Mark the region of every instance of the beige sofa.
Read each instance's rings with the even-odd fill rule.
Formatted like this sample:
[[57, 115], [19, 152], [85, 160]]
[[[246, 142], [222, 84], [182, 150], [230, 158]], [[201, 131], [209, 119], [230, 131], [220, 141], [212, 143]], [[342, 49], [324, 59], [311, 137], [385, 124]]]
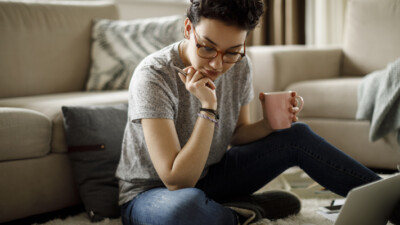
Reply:
[[[349, 0], [345, 22], [344, 46], [328, 47], [290, 46], [277, 46], [269, 47], [265, 46], [253, 47], [249, 49], [249, 54], [253, 61], [255, 73], [254, 84], [256, 93], [260, 92], [288, 90], [295, 90], [305, 99], [305, 107], [298, 117], [313, 128], [313, 130], [338, 147], [364, 164], [373, 168], [394, 170], [400, 163], [400, 147], [397, 141], [396, 134], [392, 132], [384, 138], [372, 143], [369, 140], [369, 121], [355, 119], [358, 104], [357, 97], [358, 86], [365, 75], [377, 70], [383, 69], [390, 63], [400, 57], [400, 0]], [[261, 116], [259, 103], [254, 101], [252, 105], [252, 116], [255, 120]]]
[[[67, 153], [67, 149], [61, 111], [62, 105], [85, 105], [127, 103], [127, 90], [118, 91], [86, 92], [85, 87], [90, 68], [91, 26], [93, 18], [121, 18], [115, 4], [99, 1], [74, 1], [70, 2], [56, 1], [45, 3], [38, 1], [34, 3], [4, 1], [0, 0], [0, 181], [0, 223], [33, 215], [61, 209], [82, 203], [74, 184]], [[255, 69], [254, 80], [255, 92], [290, 89], [297, 90], [306, 99], [306, 106], [301, 116], [303, 120], [309, 123], [317, 132], [366, 164], [375, 167], [394, 168], [400, 161], [398, 146], [381, 141], [371, 144], [367, 141], [368, 121], [354, 121], [356, 102], [356, 87], [361, 78], [349, 79], [342, 79], [346, 62], [357, 62], [359, 52], [363, 56], [363, 47], [345, 44], [344, 48], [318, 49], [299, 47], [251, 47], [247, 51], [252, 60]], [[366, 70], [356, 71], [358, 76], [384, 66], [400, 49], [393, 47], [389, 52], [361, 60], [363, 65], [370, 66], [378, 58], [379, 63]], [[257, 118], [261, 113], [257, 99], [252, 104], [252, 119]], [[319, 93], [328, 88], [334, 89], [333, 94]], [[336, 78], [332, 82], [321, 78]], [[352, 34], [351, 38], [356, 38], [358, 34]], [[299, 81], [313, 80], [304, 83]]]
[[93, 18], [106, 18], [115, 19], [119, 17], [117, 8], [114, 4], [100, 1], [84, 2], [61, 2], [39, 3], [0, 1], [0, 156], [0, 222], [8, 221], [37, 214], [56, 210], [75, 205], [80, 203], [77, 190], [73, 182], [64, 134], [61, 110], [62, 105], [108, 104], [113, 103], [127, 102], [127, 91], [91, 92], [84, 92], [90, 66], [91, 26]]
[[97, 105], [127, 103], [128, 95], [127, 90], [105, 91], [85, 91], [90, 72], [91, 60], [91, 40], [93, 20], [98, 18], [117, 19], [133, 19], [149, 17], [183, 14], [187, 4], [173, 4], [161, 3], [154, 6], [154, 2], [141, 1], [117, 3], [110, 1], [92, 1], [0, 0], [0, 165], [0, 223], [58, 210], [77, 205], [82, 203], [73, 180], [70, 162], [68, 156], [61, 106], [84, 105]]

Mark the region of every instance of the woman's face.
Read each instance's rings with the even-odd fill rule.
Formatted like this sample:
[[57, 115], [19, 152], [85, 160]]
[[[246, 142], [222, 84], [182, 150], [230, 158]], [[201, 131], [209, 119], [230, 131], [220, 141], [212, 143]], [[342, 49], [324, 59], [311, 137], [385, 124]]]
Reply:
[[207, 77], [214, 81], [221, 75], [230, 69], [235, 63], [224, 63], [222, 60], [222, 54], [220, 53], [213, 59], [207, 59], [200, 57], [197, 53], [196, 38], [198, 44], [205, 46], [208, 48], [213, 48], [221, 52], [228, 53], [242, 53], [243, 51], [245, 39], [246, 39], [247, 31], [234, 26], [229, 26], [218, 20], [205, 18], [201, 18], [201, 20], [194, 29], [191, 22], [187, 19], [185, 22], [185, 32], [189, 32], [189, 42], [187, 51], [186, 51], [188, 59], [193, 67]]

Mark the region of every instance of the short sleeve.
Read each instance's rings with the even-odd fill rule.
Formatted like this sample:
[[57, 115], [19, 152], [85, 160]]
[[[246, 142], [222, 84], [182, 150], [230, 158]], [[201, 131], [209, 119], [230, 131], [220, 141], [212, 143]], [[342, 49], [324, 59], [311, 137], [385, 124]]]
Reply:
[[174, 119], [174, 103], [170, 88], [163, 78], [163, 74], [150, 66], [143, 65], [134, 72], [129, 90], [129, 102], [130, 100], [129, 109], [129, 117], [131, 121], [138, 122], [142, 119], [147, 118], [159, 118]]
[[253, 100], [254, 96], [254, 92], [252, 80], [252, 66], [249, 57], [247, 57], [242, 60], [245, 60], [242, 72], [246, 75], [242, 76], [244, 87], [243, 85], [243, 90], [241, 98], [241, 106], [243, 106], [250, 103]]

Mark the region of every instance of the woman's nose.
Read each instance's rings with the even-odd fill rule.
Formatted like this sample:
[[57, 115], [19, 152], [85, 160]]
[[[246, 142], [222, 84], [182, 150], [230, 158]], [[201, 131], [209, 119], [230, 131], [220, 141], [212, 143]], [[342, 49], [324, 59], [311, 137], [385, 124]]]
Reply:
[[223, 65], [223, 61], [222, 59], [223, 55], [222, 54], [218, 54], [215, 58], [211, 59], [209, 63], [212, 68], [216, 70], [221, 70]]

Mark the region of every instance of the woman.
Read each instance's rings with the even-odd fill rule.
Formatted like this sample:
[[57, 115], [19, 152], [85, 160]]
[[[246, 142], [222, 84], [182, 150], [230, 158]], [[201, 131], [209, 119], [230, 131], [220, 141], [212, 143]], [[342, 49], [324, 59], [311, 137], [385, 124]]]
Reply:
[[[253, 97], [251, 78], [251, 68], [249, 60], [245, 53], [245, 39], [249, 32], [256, 26], [263, 11], [262, 0], [191, 0], [184, 26], [184, 40], [169, 46], [149, 56], [141, 62], [135, 71], [130, 85], [128, 121], [124, 137], [122, 154], [116, 175], [120, 180], [120, 205], [122, 205], [122, 219], [124, 224], [238, 224], [243, 217], [221, 203], [229, 201], [243, 201], [239, 197], [251, 195], [288, 168], [294, 166], [299, 166], [315, 180], [337, 194], [344, 196], [353, 188], [380, 179], [377, 175], [331, 145], [311, 131], [307, 125], [295, 122], [290, 129], [272, 130], [265, 118], [253, 124], [249, 122], [249, 103]], [[296, 213], [300, 209], [289, 205], [298, 203], [292, 195], [276, 192], [272, 196], [265, 195], [263, 200], [276, 203], [289, 201], [280, 205], [264, 204], [262, 216], [273, 219]], [[293, 123], [297, 120], [297, 110], [293, 93]], [[176, 71], [173, 66], [183, 68], [187, 76]], [[267, 215], [274, 208], [276, 213]], [[277, 198], [283, 201], [272, 201]], [[280, 214], [280, 209], [286, 212]]]

